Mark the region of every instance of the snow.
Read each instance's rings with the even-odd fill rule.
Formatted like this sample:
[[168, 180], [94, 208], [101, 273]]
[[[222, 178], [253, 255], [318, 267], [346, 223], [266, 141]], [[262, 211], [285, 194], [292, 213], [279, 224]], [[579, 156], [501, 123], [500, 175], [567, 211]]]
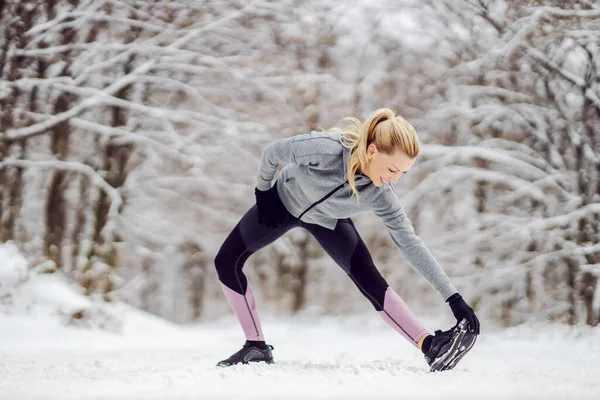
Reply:
[[275, 349], [276, 364], [217, 368], [214, 363], [234, 352], [241, 343], [240, 330], [232, 317], [184, 328], [175, 326], [148, 315], [121, 306], [127, 315], [124, 332], [118, 334], [61, 326], [49, 320], [0, 315], [0, 399], [167, 399], [344, 398], [505, 399], [589, 399], [596, 398], [600, 390], [598, 354], [600, 344], [598, 330], [534, 325], [493, 332], [485, 332], [472, 351], [454, 370], [442, 373], [429, 373], [420, 353], [378, 320], [375, 314], [351, 317], [309, 318], [266, 318], [264, 326]]
[[[338, 398], [505, 399], [596, 399], [600, 390], [599, 374], [600, 330], [586, 326], [574, 327], [535, 322], [508, 329], [493, 328], [484, 324], [478, 343], [453, 371], [430, 374], [421, 353], [386, 325], [374, 312], [350, 316], [315, 317], [307, 314], [290, 317], [267, 316], [262, 322], [268, 341], [273, 344], [276, 363], [218, 368], [214, 364], [238, 350], [243, 340], [237, 321], [231, 316], [186, 326], [176, 325], [121, 303], [95, 304], [94, 300], [80, 295], [60, 274], [23, 275], [24, 261], [11, 244], [0, 245], [1, 275], [16, 283], [11, 293], [21, 306], [0, 314], [0, 399], [195, 399], [271, 399]], [[88, 313], [87, 324], [65, 325], [64, 310]], [[438, 320], [423, 319], [426, 328], [436, 329]], [[106, 316], [117, 316], [120, 323], [106, 324]]]
[[16, 246], [10, 243], [0, 245], [0, 297], [4, 297], [9, 293], [11, 289], [24, 279], [27, 274], [27, 262], [23, 256], [19, 252]]

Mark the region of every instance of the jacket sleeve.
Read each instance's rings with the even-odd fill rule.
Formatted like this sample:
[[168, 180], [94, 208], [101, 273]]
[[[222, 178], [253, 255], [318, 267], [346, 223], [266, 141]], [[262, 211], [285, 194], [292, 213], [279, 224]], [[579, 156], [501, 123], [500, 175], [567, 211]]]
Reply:
[[404, 256], [409, 262], [434, 288], [442, 297], [446, 300], [457, 291], [440, 265], [427, 248], [423, 242], [417, 235], [398, 198], [391, 187], [387, 188], [381, 188], [385, 193], [375, 198], [374, 212], [380, 218], [387, 228], [394, 243], [400, 249]]
[[257, 179], [256, 188], [263, 191], [268, 190], [271, 186], [272, 181], [279, 165], [295, 164], [300, 166], [305, 165], [317, 165], [325, 155], [330, 154], [335, 150], [335, 146], [331, 145], [337, 140], [330, 135], [323, 132], [313, 132], [309, 133], [276, 140], [268, 144], [263, 150], [257, 173]]

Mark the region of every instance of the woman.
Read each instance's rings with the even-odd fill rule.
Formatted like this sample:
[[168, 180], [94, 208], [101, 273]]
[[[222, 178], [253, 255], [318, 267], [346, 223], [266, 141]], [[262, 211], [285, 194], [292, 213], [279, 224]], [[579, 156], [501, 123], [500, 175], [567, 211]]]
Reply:
[[[294, 227], [301, 227], [310, 232], [324, 249], [344, 270], [387, 323], [422, 352], [432, 371], [450, 369], [471, 349], [479, 332], [479, 322], [472, 308], [467, 305], [440, 266], [416, 234], [400, 203], [392, 185], [413, 166], [420, 150], [419, 140], [414, 128], [405, 120], [388, 109], [379, 109], [363, 123], [354, 118], [346, 118], [350, 123], [347, 128], [301, 135], [272, 142], [264, 148], [258, 172], [255, 191], [256, 203], [243, 217], [224, 242], [215, 259], [216, 270], [225, 295], [239, 320], [246, 337], [246, 342], [241, 350], [216, 365], [223, 366], [252, 362], [273, 362], [272, 347], [265, 343], [251, 287], [241, 268], [250, 255], [271, 243]], [[371, 210], [383, 221], [396, 245], [408, 260], [430, 283], [449, 305], [458, 322], [453, 328], [430, 335], [420, 323], [397, 293], [390, 288], [375, 266], [367, 248], [349, 216]], [[272, 187], [271, 182], [279, 165], [285, 165]]]

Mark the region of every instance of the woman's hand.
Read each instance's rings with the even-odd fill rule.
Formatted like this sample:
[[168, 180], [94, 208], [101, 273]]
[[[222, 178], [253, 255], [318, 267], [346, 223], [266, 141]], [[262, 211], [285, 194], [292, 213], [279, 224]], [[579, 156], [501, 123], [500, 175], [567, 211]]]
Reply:
[[458, 322], [462, 321], [462, 319], [466, 319], [471, 332], [479, 335], [480, 331], [480, 325], [479, 321], [472, 308], [467, 304], [459, 293], [455, 293], [446, 300], [449, 304], [454, 315]]
[[258, 211], [258, 222], [261, 224], [273, 229], [277, 228], [284, 220], [285, 214], [287, 211], [280, 199], [275, 185], [267, 191], [262, 191], [255, 188], [255, 194]]

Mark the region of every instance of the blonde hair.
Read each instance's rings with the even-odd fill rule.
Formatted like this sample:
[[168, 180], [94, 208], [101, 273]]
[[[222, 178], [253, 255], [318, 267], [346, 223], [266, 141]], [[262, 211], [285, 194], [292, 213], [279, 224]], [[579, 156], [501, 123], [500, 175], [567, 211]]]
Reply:
[[415, 128], [403, 118], [387, 108], [382, 108], [373, 112], [371, 116], [362, 123], [357, 118], [349, 117], [343, 119], [347, 124], [342, 128], [333, 128], [328, 131], [336, 134], [344, 147], [349, 148], [351, 152], [346, 173], [353, 195], [359, 196], [355, 183], [355, 175], [358, 170], [364, 171], [369, 163], [367, 149], [370, 144], [374, 143], [379, 151], [387, 155], [393, 155], [396, 151], [401, 151], [411, 158], [416, 158], [420, 151], [420, 144]]

